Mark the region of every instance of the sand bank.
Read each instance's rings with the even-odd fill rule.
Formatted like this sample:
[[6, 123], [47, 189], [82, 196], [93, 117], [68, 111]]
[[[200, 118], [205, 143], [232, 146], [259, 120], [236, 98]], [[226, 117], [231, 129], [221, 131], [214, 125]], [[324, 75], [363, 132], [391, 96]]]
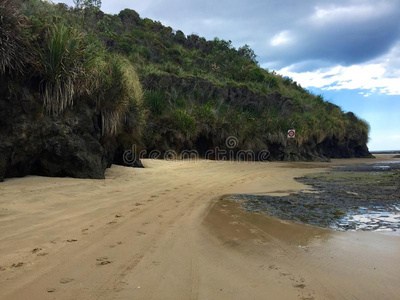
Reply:
[[398, 278], [400, 271], [400, 238], [377, 233], [353, 232], [339, 232], [286, 222], [260, 215], [246, 213], [231, 201], [227, 201], [221, 196], [234, 193], [283, 194], [308, 188], [292, 178], [310, 173], [325, 171], [333, 165], [361, 162], [370, 160], [336, 160], [332, 163], [238, 163], [205, 161], [195, 162], [174, 162], [145, 160], [146, 169], [134, 169], [114, 166], [106, 172], [106, 180], [85, 180], [66, 178], [48, 178], [32, 176], [18, 179], [10, 179], [0, 184], [0, 299], [348, 299], [395, 299], [400, 293]]

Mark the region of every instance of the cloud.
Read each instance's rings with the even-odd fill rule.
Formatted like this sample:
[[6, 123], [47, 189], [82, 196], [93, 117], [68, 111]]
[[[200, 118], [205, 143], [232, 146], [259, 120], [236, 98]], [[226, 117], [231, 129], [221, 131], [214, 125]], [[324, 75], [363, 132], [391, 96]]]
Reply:
[[292, 39], [290, 36], [290, 35], [289, 31], [281, 31], [281, 32], [275, 35], [271, 40], [271, 45], [275, 47], [276, 46], [284, 45], [289, 43]]
[[316, 25], [327, 24], [334, 24], [339, 22], [354, 22], [354, 20], [361, 21], [367, 21], [375, 18], [384, 16], [390, 14], [390, 10], [391, 6], [384, 2], [382, 3], [362, 3], [358, 5], [337, 6], [331, 4], [325, 7], [317, 6], [314, 10], [314, 14], [310, 17], [310, 21]]
[[296, 41], [278, 49], [273, 47], [265, 48], [262, 53], [270, 61], [275, 61], [277, 68], [304, 61], [317, 60], [334, 65], [340, 64], [346, 66], [365, 62], [384, 54], [400, 39], [400, 2], [386, 2], [379, 4], [372, 3], [366, 4], [367, 0], [357, 5], [332, 6], [322, 7], [318, 5], [310, 9], [305, 16], [300, 16], [289, 25], [285, 24], [285, 30], [289, 30]]
[[[303, 63], [303, 69], [307, 69], [308, 65], [304, 62], [314, 61], [308, 69], [338, 65], [349, 66], [355, 64], [363, 63], [387, 53], [400, 38], [400, 2], [384, 0], [380, 1], [372, 0], [332, 0], [328, 1], [316, 0], [295, 1], [291, 0], [254, 0], [250, 2], [235, 0], [205, 0], [201, 1], [177, 0], [158, 0], [156, 4], [149, 5], [138, 11], [143, 15], [159, 20], [176, 29], [180, 29], [189, 34], [195, 32], [205, 36], [210, 39], [217, 37], [229, 40], [237, 47], [246, 43], [252, 45], [261, 64], [268, 64], [268, 68], [279, 69], [289, 65]], [[133, 0], [129, 6], [133, 8], [142, 6], [143, 1]]]
[[400, 42], [393, 47], [389, 53], [368, 62], [361, 64], [349, 66], [338, 65], [333, 67], [323, 68], [312, 71], [300, 72], [296, 71], [296, 64], [283, 68], [278, 71], [281, 74], [292, 78], [304, 87], [315, 87], [324, 90], [339, 90], [346, 89], [353, 90], [357, 89], [364, 90], [359, 92], [365, 97], [369, 96], [373, 93], [377, 93], [389, 95], [400, 95], [400, 60], [398, 55], [400, 54]]

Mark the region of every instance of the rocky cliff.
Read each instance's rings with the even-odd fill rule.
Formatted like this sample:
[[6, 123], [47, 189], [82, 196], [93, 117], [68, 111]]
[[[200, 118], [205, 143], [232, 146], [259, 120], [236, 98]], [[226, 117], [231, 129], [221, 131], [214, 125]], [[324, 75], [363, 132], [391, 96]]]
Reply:
[[12, 97], [4, 88], [6, 81], [2, 78], [3, 89], [0, 94], [0, 181], [5, 177], [18, 177], [30, 174], [49, 176], [67, 176], [81, 178], [104, 178], [104, 170], [112, 164], [110, 150], [101, 143], [101, 130], [99, 126], [99, 117], [94, 108], [87, 105], [75, 106], [59, 116], [50, 116], [44, 113], [42, 101], [26, 87], [18, 98]]

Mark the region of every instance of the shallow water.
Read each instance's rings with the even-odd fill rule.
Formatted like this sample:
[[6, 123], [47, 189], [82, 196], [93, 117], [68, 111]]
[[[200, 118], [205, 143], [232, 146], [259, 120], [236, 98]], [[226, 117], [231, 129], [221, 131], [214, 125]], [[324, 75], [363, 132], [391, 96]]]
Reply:
[[396, 232], [400, 234], [400, 205], [393, 205], [388, 208], [380, 207], [373, 207], [371, 210], [365, 207], [361, 207], [357, 210], [352, 211], [348, 211], [346, 216], [338, 220], [331, 228], [339, 230], [354, 230], [373, 231]]

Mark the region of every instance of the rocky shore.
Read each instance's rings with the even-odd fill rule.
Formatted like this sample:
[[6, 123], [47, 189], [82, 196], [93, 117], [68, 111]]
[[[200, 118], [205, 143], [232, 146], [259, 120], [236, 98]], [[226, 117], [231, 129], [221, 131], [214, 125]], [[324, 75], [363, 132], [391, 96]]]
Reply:
[[300, 182], [312, 186], [312, 191], [303, 191], [286, 196], [270, 196], [236, 195], [230, 198], [240, 202], [247, 211], [264, 213], [271, 216], [317, 226], [343, 230], [385, 231], [400, 232], [400, 162], [393, 161], [382, 163], [369, 163], [337, 168], [330, 172], [320, 174], [310, 175], [295, 179]]

